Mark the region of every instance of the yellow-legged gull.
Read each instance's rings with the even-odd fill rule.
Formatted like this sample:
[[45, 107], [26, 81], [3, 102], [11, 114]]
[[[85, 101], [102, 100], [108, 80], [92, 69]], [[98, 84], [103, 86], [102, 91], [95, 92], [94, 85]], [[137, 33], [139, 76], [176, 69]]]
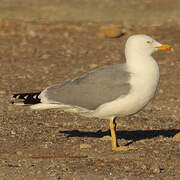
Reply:
[[[153, 98], [159, 82], [159, 69], [158, 65], [152, 56], [152, 53], [158, 50], [164, 50], [169, 51], [173, 49], [168, 45], [163, 45], [146, 35], [138, 34], [129, 37], [126, 43], [125, 48], [126, 63], [120, 64], [115, 64], [98, 68], [79, 77], [72, 80], [67, 81], [48, 87], [40, 93], [34, 93], [14, 94], [13, 97], [16, 101], [18, 99], [22, 101], [21, 104], [26, 104], [30, 105], [31, 109], [45, 109], [58, 108], [70, 112], [74, 112], [87, 117], [96, 117], [110, 120], [110, 127], [112, 139], [112, 150], [129, 150], [134, 148], [130, 146], [118, 146], [117, 144], [115, 118], [118, 116], [122, 117], [133, 114], [139, 111]], [[13, 101], [15, 105], [19, 102]]]

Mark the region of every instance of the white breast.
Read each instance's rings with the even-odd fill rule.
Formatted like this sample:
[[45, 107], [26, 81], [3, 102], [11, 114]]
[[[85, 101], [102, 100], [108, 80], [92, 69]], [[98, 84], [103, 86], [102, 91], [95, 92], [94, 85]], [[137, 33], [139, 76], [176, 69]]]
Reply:
[[108, 119], [117, 116], [123, 116], [133, 114], [142, 109], [153, 97], [155, 93], [159, 80], [159, 68], [157, 64], [154, 60], [150, 60], [152, 61], [147, 61], [139, 66], [139, 65], [136, 64], [137, 68], [129, 66], [129, 71], [131, 74], [130, 85], [131, 83], [131, 90], [129, 94], [125, 96], [120, 97], [117, 99], [111, 102], [107, 103], [103, 105], [98, 108], [94, 115], [98, 117], [106, 118]]
[[[156, 62], [157, 61], [152, 60], [150, 61], [145, 62], [147, 63], [141, 64], [141, 68], [136, 72], [137, 71], [131, 72], [133, 73], [130, 81], [132, 88], [130, 93], [129, 96], [131, 102], [131, 113], [134, 113], [138, 111], [146, 105], [153, 97], [157, 88], [159, 81], [159, 68]], [[132, 104], [134, 103], [135, 105]]]

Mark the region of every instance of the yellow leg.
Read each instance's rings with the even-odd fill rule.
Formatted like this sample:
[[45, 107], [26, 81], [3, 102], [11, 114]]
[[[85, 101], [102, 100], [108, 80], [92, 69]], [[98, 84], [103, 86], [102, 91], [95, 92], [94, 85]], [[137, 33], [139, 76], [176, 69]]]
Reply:
[[111, 120], [110, 121], [110, 128], [112, 140], [112, 150], [119, 151], [124, 151], [131, 150], [135, 149], [135, 148], [131, 146], [132, 147], [126, 146], [118, 146], [117, 142], [116, 131], [116, 126], [115, 119]]

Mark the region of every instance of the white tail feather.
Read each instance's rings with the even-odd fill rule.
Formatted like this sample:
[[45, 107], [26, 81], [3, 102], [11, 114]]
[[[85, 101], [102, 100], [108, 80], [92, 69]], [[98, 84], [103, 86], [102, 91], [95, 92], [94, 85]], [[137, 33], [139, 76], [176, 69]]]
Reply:
[[38, 103], [40, 104], [31, 105], [30, 108], [34, 110], [39, 110], [52, 109], [59, 108], [57, 109], [65, 111], [67, 112], [78, 113], [83, 115], [87, 117], [92, 117], [93, 113], [93, 111], [83, 108], [76, 106], [67, 105], [63, 104], [54, 104], [42, 103]]
[[30, 108], [35, 110], [36, 109], [40, 110], [47, 109], [52, 109], [57, 108], [64, 109], [65, 107], [65, 105], [57, 104], [53, 104], [39, 103], [40, 104], [31, 105]]

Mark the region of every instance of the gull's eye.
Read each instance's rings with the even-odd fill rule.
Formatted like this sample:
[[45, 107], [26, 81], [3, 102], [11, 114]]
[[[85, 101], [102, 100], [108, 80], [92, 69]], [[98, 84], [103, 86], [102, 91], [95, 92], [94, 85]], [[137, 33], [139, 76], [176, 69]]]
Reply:
[[150, 44], [152, 42], [150, 41], [146, 41], [146, 43]]

